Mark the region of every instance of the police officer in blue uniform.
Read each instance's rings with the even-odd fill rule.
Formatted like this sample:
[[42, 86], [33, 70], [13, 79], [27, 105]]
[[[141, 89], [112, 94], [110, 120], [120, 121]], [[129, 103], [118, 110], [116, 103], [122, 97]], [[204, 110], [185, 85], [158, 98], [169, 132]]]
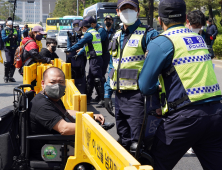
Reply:
[[4, 46], [4, 42], [3, 44], [1, 32], [3, 29], [3, 25], [1, 25], [0, 32], [0, 50], [2, 50]]
[[111, 15], [107, 15], [104, 20], [104, 24], [106, 25], [105, 29], [106, 29], [109, 42], [111, 41], [116, 31], [113, 29], [113, 19]]
[[[85, 68], [87, 60], [86, 57], [84, 50], [83, 52], [78, 54], [78, 57], [76, 57], [77, 53], [76, 51], [71, 51], [73, 52], [66, 53], [66, 58], [67, 58], [66, 62], [71, 64], [72, 75], [72, 79], [75, 79], [75, 84], [81, 94], [85, 94], [86, 92], [86, 83]], [[67, 49], [71, 48], [74, 45], [78, 42], [80, 41], [82, 35], [83, 35], [81, 31], [81, 23], [79, 23], [83, 21], [77, 20], [76, 19], [73, 23], [73, 29], [72, 33], [68, 32], [67, 42]]]
[[15, 51], [18, 45], [18, 35], [16, 29], [13, 29], [12, 26], [13, 22], [11, 17], [9, 17], [7, 21], [6, 26], [2, 31], [2, 39], [5, 45], [4, 44], [4, 49], [6, 58], [6, 62], [4, 62], [5, 69], [4, 80], [5, 83], [10, 82], [16, 82], [14, 78], [13, 77], [15, 70], [14, 61], [14, 57]]
[[102, 53], [102, 48], [100, 35], [96, 30], [91, 27], [91, 25], [88, 21], [84, 20], [80, 23], [81, 30], [84, 35], [82, 39], [73, 46], [72, 47], [67, 49], [69, 51], [76, 51], [82, 48], [82, 50], [74, 57], [77, 58], [82, 57], [86, 51], [87, 57], [88, 59], [89, 57], [89, 74], [87, 77], [87, 86], [86, 91], [87, 89], [87, 102], [91, 100], [91, 98], [94, 86], [96, 87], [97, 92], [102, 99], [104, 96], [104, 87], [102, 83], [103, 82], [102, 77], [102, 68], [103, 64]]
[[28, 31], [29, 33], [28, 26], [29, 25], [25, 25], [23, 32], [23, 38], [28, 37]]
[[157, 91], [156, 82], [159, 77], [162, 88], [166, 95], [164, 100], [162, 112], [166, 117], [157, 130], [153, 145], [151, 151], [155, 163], [154, 170], [171, 170], [183, 156], [190, 147], [192, 147], [202, 166], [206, 170], [210, 169], [215, 170], [221, 169], [222, 165], [221, 156], [222, 158], [222, 150], [221, 146], [222, 142], [222, 115], [221, 92], [212, 66], [212, 62], [206, 45], [202, 37], [184, 26], [186, 19], [186, 5], [184, 0], [161, 0], [159, 6], [159, 21], [164, 31], [161, 35], [152, 41], [148, 46], [148, 53], [141, 73], [139, 79], [139, 86], [142, 93], [149, 96]]
[[112, 43], [112, 48], [111, 48], [113, 60], [109, 61], [111, 62], [109, 68], [111, 68], [108, 74], [108, 80], [105, 84], [105, 106], [108, 112], [112, 115], [114, 115], [112, 109], [111, 96], [114, 89], [116, 93], [115, 98], [115, 116], [117, 129], [117, 133], [119, 136], [119, 141], [122, 146], [127, 150], [134, 155], [139, 137], [143, 119], [144, 115], [144, 97], [141, 93], [137, 84], [138, 76], [142, 68], [145, 57], [146, 50], [151, 38], [157, 36], [158, 32], [152, 28], [146, 25], [143, 25], [138, 18], [140, 10], [139, 9], [139, 4], [138, 0], [118, 0], [117, 7], [117, 14], [120, 18], [124, 24], [121, 29], [117, 31], [113, 38]]
[[[87, 17], [83, 20], [87, 20], [91, 25], [91, 27], [98, 31], [100, 34], [102, 46], [102, 54], [103, 52], [102, 56], [103, 62], [102, 71], [103, 77], [102, 82], [102, 86], [104, 86], [105, 80], [106, 82], [105, 76], [109, 62], [110, 58], [110, 55], [108, 50], [109, 42], [106, 30], [101, 25], [97, 24], [97, 21], [96, 16], [89, 16], [91, 17]], [[101, 98], [100, 96], [99, 100], [100, 100], [98, 104], [98, 105], [103, 106], [104, 106], [104, 101], [103, 97]], [[97, 100], [96, 98], [95, 100]]]

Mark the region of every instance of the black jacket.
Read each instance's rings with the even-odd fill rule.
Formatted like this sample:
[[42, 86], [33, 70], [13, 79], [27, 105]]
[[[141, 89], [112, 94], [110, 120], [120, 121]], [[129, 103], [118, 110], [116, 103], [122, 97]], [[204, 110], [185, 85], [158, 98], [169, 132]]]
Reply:
[[52, 60], [56, 59], [54, 58], [59, 58], [57, 54], [55, 52], [51, 53], [47, 48], [42, 48], [40, 54], [41, 56], [49, 58]]

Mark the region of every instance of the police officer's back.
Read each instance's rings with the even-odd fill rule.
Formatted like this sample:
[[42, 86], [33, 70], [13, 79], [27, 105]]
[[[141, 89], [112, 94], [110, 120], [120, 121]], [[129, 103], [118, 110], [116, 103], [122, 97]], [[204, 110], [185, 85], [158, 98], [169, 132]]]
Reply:
[[158, 89], [154, 86], [159, 76], [162, 92], [166, 96], [161, 100], [162, 108], [162, 114], [166, 116], [156, 132], [156, 136], [151, 151], [155, 163], [154, 170], [171, 170], [191, 146], [204, 169], [209, 169], [216, 170], [221, 168], [222, 164], [220, 159], [222, 156], [222, 150], [221, 146], [222, 140], [222, 116], [221, 91], [213, 68], [211, 59], [208, 51], [207, 46], [202, 37], [184, 26], [186, 19], [186, 3], [182, 0], [162, 0], [159, 5], [159, 21], [165, 31], [150, 43], [148, 47], [149, 52], [139, 78], [139, 84], [141, 92], [145, 95], [153, 94]]

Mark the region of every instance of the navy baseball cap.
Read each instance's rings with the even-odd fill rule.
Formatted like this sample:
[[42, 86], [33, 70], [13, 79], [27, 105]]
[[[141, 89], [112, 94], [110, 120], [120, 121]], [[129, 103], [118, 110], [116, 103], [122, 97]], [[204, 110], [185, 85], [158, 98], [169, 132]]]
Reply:
[[117, 8], [120, 9], [123, 5], [128, 4], [129, 4], [137, 8], [139, 7], [139, 3], [138, 0], [118, 0], [117, 4]]
[[79, 23], [79, 27], [81, 28], [85, 26], [90, 26], [90, 23], [88, 21], [84, 20]]
[[110, 15], [106, 15], [105, 19], [103, 20], [109, 19], [113, 20], [112, 16]]
[[186, 4], [184, 0], [160, 0], [159, 7], [159, 16], [163, 18], [170, 18], [168, 19], [175, 18], [180, 18], [186, 16]]
[[92, 23], [96, 23], [97, 22], [96, 17], [97, 16], [89, 16], [84, 19], [84, 20], [91, 24]]
[[81, 20], [74, 20], [73, 23], [73, 25], [78, 24], [79, 24]]

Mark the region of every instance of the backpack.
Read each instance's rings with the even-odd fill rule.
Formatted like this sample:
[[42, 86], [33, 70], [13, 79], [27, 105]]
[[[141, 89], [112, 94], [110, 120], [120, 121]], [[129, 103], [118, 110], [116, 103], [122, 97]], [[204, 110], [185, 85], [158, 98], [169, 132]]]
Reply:
[[23, 62], [22, 59], [22, 55], [24, 51], [25, 47], [28, 43], [35, 41], [31, 39], [32, 40], [28, 40], [24, 45], [20, 45], [16, 50], [14, 58], [14, 63], [15, 67], [19, 69], [20, 68], [24, 65], [24, 64], [29, 58]]

